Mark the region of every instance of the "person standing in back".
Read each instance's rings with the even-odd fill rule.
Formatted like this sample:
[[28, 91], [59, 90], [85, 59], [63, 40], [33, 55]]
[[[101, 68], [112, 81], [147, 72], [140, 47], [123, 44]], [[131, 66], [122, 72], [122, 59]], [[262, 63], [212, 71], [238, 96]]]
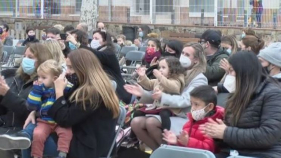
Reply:
[[35, 43], [40, 41], [37, 39], [36, 38], [35, 29], [32, 27], [28, 27], [26, 30], [27, 39], [22, 43], [22, 46], [24, 46], [28, 43]]

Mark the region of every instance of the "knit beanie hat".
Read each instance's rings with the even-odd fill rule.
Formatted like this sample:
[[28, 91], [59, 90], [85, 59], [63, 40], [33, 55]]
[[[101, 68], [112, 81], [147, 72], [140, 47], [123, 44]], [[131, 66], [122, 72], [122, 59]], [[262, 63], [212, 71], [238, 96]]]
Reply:
[[261, 50], [258, 56], [259, 57], [260, 57], [272, 64], [280, 68], [281, 68], [281, 42], [276, 42], [269, 45], [269, 46]]

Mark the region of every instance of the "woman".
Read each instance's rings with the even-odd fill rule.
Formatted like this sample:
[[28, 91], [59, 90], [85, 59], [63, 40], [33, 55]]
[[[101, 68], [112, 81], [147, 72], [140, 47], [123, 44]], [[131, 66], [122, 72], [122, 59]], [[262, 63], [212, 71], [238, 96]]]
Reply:
[[[45, 61], [52, 58], [51, 54], [43, 44], [37, 43], [33, 44], [29, 44], [31, 45], [26, 49], [23, 60], [20, 67], [16, 70], [17, 69], [11, 69], [5, 70], [1, 72], [5, 79], [1, 78], [0, 81], [0, 93], [1, 97], [0, 98], [1, 102], [0, 107], [0, 134], [11, 134], [16, 132], [22, 129], [25, 120], [30, 112], [26, 108], [26, 101], [27, 97], [33, 86], [33, 82], [36, 78], [37, 74], [36, 75], [36, 70], [39, 65]], [[10, 157], [15, 154], [11, 151], [4, 151], [0, 150], [0, 157]]]
[[[180, 108], [181, 112], [175, 117], [171, 117], [171, 130], [178, 134], [184, 124], [187, 121], [186, 114], [190, 109], [190, 97], [189, 92], [195, 88], [201, 85], [207, 85], [208, 83], [207, 78], [203, 74], [206, 68], [206, 61], [202, 46], [197, 43], [191, 43], [185, 45], [183, 49], [180, 62], [187, 70], [187, 74], [185, 77], [185, 81], [186, 85], [181, 95], [172, 95], [166, 94], [160, 91], [153, 93], [145, 91], [139, 86], [133, 85], [125, 85], [125, 89], [130, 93], [138, 97], [141, 97], [140, 103], [151, 103], [155, 100], [159, 100], [162, 105], [167, 108]], [[161, 121], [159, 115], [154, 115], [154, 117], [137, 117], [132, 120], [131, 125], [132, 129], [138, 138], [147, 145], [153, 150], [157, 149], [161, 145], [162, 141], [162, 136]]]
[[56, 40], [46, 40], [48, 41], [44, 41], [43, 43], [52, 54], [54, 60], [56, 60], [61, 66], [62, 64], [63, 71], [66, 71], [65, 57], [60, 46], [59, 42]]
[[258, 157], [281, 157], [281, 120], [280, 116], [281, 110], [280, 106], [281, 98], [281, 91], [280, 86], [278, 86], [275, 80], [265, 75], [262, 70], [262, 67], [257, 57], [252, 53], [243, 51], [235, 54], [228, 59], [231, 66], [230, 70], [230, 74], [234, 75], [236, 79], [233, 84], [236, 84], [234, 93], [228, 98], [225, 110], [225, 118], [224, 122], [221, 120], [211, 120], [200, 128], [202, 132], [215, 139], [219, 139], [219, 145], [221, 152], [217, 157], [228, 157], [230, 150], [234, 150], [238, 151], [240, 155]]
[[242, 39], [242, 40], [240, 44], [241, 50], [246, 50], [251, 51], [257, 55], [259, 54], [260, 50], [264, 48], [265, 43], [263, 39], [258, 38], [257, 36], [247, 35]]
[[71, 49], [69, 50], [73, 50], [77, 49], [81, 47], [88, 47], [88, 37], [87, 33], [77, 29], [75, 30], [74, 30], [69, 33], [67, 33], [67, 37], [66, 42], [67, 43], [69, 48]]
[[154, 38], [150, 39], [149, 38], [146, 51], [145, 55], [144, 60], [146, 67], [152, 66], [153, 65], [158, 64], [158, 60], [160, 57], [162, 53], [162, 50], [161, 43], [158, 39]]
[[231, 36], [223, 36], [221, 39], [221, 47], [225, 48], [228, 53], [231, 54], [236, 53], [238, 48], [238, 45], [236, 40], [235, 37]]

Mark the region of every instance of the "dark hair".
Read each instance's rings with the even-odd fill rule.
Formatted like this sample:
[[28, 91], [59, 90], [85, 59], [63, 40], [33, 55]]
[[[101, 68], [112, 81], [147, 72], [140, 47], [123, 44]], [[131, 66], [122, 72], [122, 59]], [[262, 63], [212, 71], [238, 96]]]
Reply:
[[225, 115], [231, 116], [231, 120], [229, 120], [231, 126], [236, 126], [241, 114], [248, 105], [250, 102], [255, 92], [259, 86], [261, 82], [265, 79], [266, 75], [264, 74], [262, 70], [262, 66], [256, 55], [254, 53], [250, 53], [247, 51], [241, 51], [236, 53], [229, 57], [229, 62], [235, 72], [236, 76], [236, 88], [234, 93], [230, 95], [226, 104], [226, 111]]
[[185, 74], [186, 72], [186, 71], [181, 65], [178, 58], [172, 56], [168, 56], [166, 57], [160, 58], [159, 61], [165, 60], [166, 61], [169, 68], [169, 77], [172, 78], [179, 78], [177, 77], [181, 74]]
[[175, 57], [179, 58], [183, 49], [183, 43], [177, 40], [170, 40], [165, 46], [164, 48], [167, 46], [173, 50], [175, 51], [176, 56]]
[[60, 34], [60, 30], [54, 27], [51, 27], [46, 30], [46, 34], [51, 33], [55, 35], [56, 35]]
[[66, 25], [64, 28], [64, 33], [71, 31], [75, 29], [72, 25]]
[[246, 35], [242, 40], [243, 44], [247, 47], [251, 47], [251, 49], [257, 56], [262, 48], [263, 50], [263, 48], [265, 44], [264, 40], [256, 36], [250, 35]]
[[162, 55], [162, 50], [161, 43], [158, 39], [154, 38], [152, 38], [147, 41], [149, 42], [150, 40], [151, 42], [152, 40], [159, 49], [159, 51]]
[[33, 30], [34, 31], [35, 31], [34, 27], [30, 26], [28, 28], [27, 26], [26, 33], [27, 35], [28, 33], [28, 32]]
[[211, 103], [213, 103], [215, 107], [217, 103], [217, 96], [215, 91], [211, 86], [205, 85], [203, 85], [195, 88], [189, 93], [191, 97], [193, 97], [197, 98], [201, 100], [205, 103], [205, 107], [206, 106]]
[[88, 34], [85, 32], [81, 30], [77, 29], [74, 30], [69, 33], [72, 34], [76, 34], [77, 38], [77, 42], [80, 42], [81, 45], [86, 46], [88, 45]]
[[3, 27], [6, 28], [6, 32], [9, 31], [9, 27], [8, 24], [4, 23], [6, 24], [3, 24]]
[[100, 34], [103, 40], [104, 43], [105, 41], [107, 48], [108, 49], [112, 51], [114, 51], [114, 46], [111, 38], [111, 34], [105, 31], [101, 30], [97, 30], [93, 32], [93, 35], [97, 33]]

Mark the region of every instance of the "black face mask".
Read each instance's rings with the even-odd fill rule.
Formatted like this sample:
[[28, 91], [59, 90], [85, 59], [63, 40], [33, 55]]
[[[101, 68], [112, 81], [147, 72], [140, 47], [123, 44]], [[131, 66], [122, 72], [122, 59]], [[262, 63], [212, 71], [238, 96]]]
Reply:
[[79, 84], [78, 75], [77, 77], [76, 73], [74, 73], [70, 75], [66, 75], [66, 79], [75, 86]]
[[28, 35], [29, 40], [32, 41], [35, 39], [35, 35], [30, 36], [32, 35]]
[[176, 53], [173, 54], [168, 52], [166, 52], [162, 53], [163, 58], [164, 57], [171, 56], [176, 57]]
[[270, 68], [270, 65], [269, 65], [265, 67], [263, 67], [263, 71], [267, 73], [265, 74], [270, 74], [270, 73], [273, 68]]

